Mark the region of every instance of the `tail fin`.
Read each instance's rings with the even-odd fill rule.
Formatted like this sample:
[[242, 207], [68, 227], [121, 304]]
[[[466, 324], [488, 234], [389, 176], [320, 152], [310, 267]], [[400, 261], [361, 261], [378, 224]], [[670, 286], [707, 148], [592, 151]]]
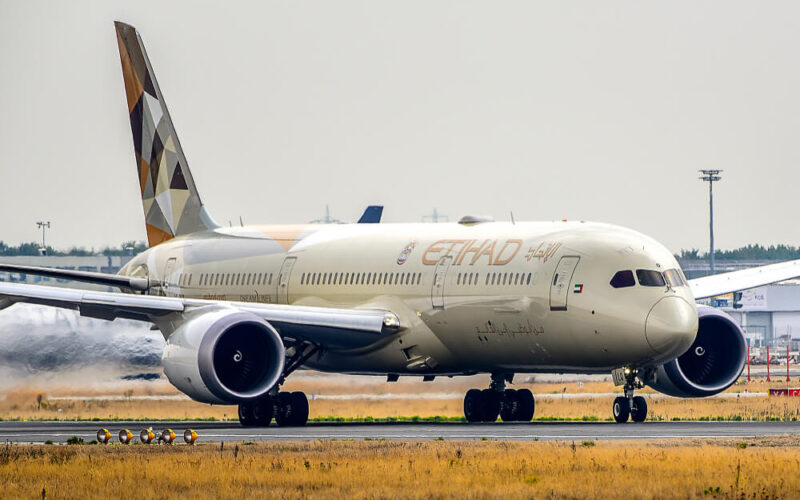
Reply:
[[176, 236], [220, 227], [211, 218], [202, 204], [172, 122], [139, 33], [134, 27], [120, 22], [115, 22], [138, 171], [148, 239], [150, 248]]

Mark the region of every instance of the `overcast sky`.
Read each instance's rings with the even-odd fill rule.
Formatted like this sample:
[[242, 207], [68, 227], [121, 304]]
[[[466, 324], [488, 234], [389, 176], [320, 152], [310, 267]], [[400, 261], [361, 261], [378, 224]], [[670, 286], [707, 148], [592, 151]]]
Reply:
[[113, 245], [146, 237], [113, 20], [135, 24], [143, 38], [203, 201], [219, 223], [294, 223], [317, 219], [329, 203], [333, 217], [353, 221], [368, 203], [385, 204], [384, 221], [419, 221], [435, 207], [453, 220], [468, 213], [521, 220], [585, 219], [625, 225], [654, 237], [673, 250], [708, 246], [707, 186], [696, 178], [698, 168], [725, 169], [716, 194], [718, 248], [730, 248], [753, 242], [800, 244], [798, 186], [800, 179], [800, 5], [795, 2], [548, 2], [386, 1], [186, 2], [89, 0], [58, 2], [0, 0], [0, 240], [13, 244], [39, 239], [36, 220], [52, 220], [47, 242], [57, 247]]

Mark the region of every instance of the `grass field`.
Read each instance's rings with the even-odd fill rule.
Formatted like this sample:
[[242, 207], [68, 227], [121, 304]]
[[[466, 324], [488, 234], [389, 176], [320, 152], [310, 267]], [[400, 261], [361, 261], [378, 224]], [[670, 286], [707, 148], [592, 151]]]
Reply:
[[[236, 406], [213, 406], [194, 402], [184, 398], [164, 380], [154, 382], [141, 382], [95, 387], [89, 384], [65, 387], [54, 386], [8, 390], [0, 394], [0, 419], [236, 419]], [[438, 380], [426, 384], [414, 378], [405, 378], [396, 383], [388, 383], [375, 377], [354, 377], [305, 375], [293, 378], [284, 386], [286, 390], [303, 390], [310, 396], [311, 418], [420, 417], [439, 416], [457, 418], [463, 416], [462, 397], [468, 388], [488, 386], [488, 377], [480, 376]], [[696, 399], [665, 398], [648, 389], [639, 392], [648, 398], [650, 420], [800, 420], [800, 398], [745, 396], [744, 391], [766, 393], [770, 387], [786, 388], [787, 382], [764, 383], [763, 379], [749, 384], [736, 384], [725, 392], [729, 397]], [[514, 388], [526, 387], [541, 395], [536, 402], [535, 419], [607, 420], [611, 418], [612, 395], [596, 395], [621, 392], [609, 382], [539, 382], [515, 383]], [[142, 399], [153, 397], [164, 399]]]
[[501, 498], [792, 498], [800, 492], [800, 438], [795, 436], [745, 440], [622, 442], [542, 442], [520, 443], [496, 442], [364, 442], [238, 443], [160, 446], [130, 445], [0, 445], [0, 477], [3, 498], [134, 498], [138, 500], [170, 497], [215, 498]]

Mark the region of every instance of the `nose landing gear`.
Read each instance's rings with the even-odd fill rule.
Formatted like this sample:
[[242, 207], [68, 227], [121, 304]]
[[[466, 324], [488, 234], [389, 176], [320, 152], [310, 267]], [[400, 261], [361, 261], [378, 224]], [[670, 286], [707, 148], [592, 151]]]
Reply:
[[513, 379], [513, 374], [493, 374], [490, 388], [482, 390], [476, 389], [470, 389], [464, 399], [464, 412], [467, 422], [495, 422], [499, 416], [504, 422], [517, 421], [530, 421], [533, 417], [535, 407], [533, 395], [529, 389], [514, 390], [505, 388], [505, 384]]
[[626, 369], [625, 373], [624, 396], [615, 397], [613, 404], [613, 414], [614, 418], [617, 423], [623, 423], [628, 422], [629, 418], [635, 422], [642, 422], [646, 420], [648, 408], [645, 398], [641, 396], [634, 396], [634, 390], [644, 388], [644, 383], [637, 378], [638, 371], [634, 369]]

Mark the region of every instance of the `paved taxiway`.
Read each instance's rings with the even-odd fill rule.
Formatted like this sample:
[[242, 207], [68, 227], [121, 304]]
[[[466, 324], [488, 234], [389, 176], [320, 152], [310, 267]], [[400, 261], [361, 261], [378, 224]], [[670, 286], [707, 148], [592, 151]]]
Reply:
[[465, 424], [451, 423], [385, 424], [381, 423], [363, 424], [327, 424], [313, 423], [304, 427], [280, 428], [274, 425], [266, 428], [245, 428], [234, 422], [33, 422], [7, 422], [0, 422], [0, 441], [41, 443], [47, 440], [62, 442], [74, 435], [88, 441], [94, 439], [99, 428], [107, 428], [115, 437], [121, 429], [128, 428], [137, 438], [141, 429], [152, 426], [154, 431], [170, 428], [180, 437], [185, 429], [192, 428], [198, 433], [201, 441], [265, 441], [353, 439], [430, 440], [441, 438], [448, 440], [591, 440], [696, 438], [748, 437], [800, 433], [800, 422], [652, 422], [627, 424], [579, 422], [538, 422], [527, 424]]

